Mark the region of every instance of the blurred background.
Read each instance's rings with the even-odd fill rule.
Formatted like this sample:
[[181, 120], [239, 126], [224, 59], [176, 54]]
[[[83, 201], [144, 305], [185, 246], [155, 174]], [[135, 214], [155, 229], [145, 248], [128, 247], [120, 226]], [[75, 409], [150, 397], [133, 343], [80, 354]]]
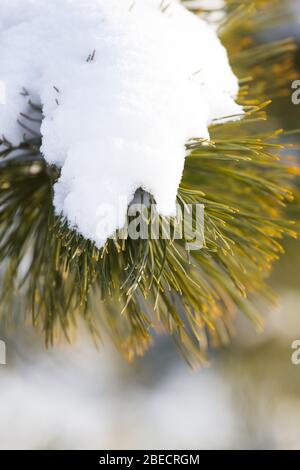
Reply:
[[[5, 340], [7, 347], [7, 365], [0, 365], [0, 449], [7, 449], [212, 449], [300, 449], [300, 367], [292, 364], [292, 342], [300, 339], [300, 256], [299, 241], [286, 243], [286, 255], [277, 265], [271, 280], [272, 287], [278, 296], [278, 305], [264, 311], [266, 330], [259, 336], [248, 321], [241, 316], [237, 316], [236, 335], [229, 347], [210, 352], [210, 366], [198, 372], [192, 372], [177, 353], [170, 339], [160, 336], [146, 357], [129, 365], [107, 344], [98, 352], [83, 329], [74, 345], [63, 345], [46, 351], [43, 342], [29, 327], [16, 330]], [[290, 96], [281, 99], [271, 112], [278, 126], [290, 129], [300, 127], [300, 106], [292, 105]], [[293, 21], [281, 28], [277, 27], [269, 33], [273, 39], [292, 36], [300, 43], [300, 0], [286, 4], [293, 12]], [[298, 65], [300, 80], [300, 55]]]

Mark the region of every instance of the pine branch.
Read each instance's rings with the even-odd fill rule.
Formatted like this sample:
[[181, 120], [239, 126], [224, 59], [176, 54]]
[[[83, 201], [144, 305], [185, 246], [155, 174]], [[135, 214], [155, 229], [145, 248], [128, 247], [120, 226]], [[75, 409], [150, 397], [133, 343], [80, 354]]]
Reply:
[[[208, 344], [218, 345], [228, 342], [233, 330], [233, 318], [237, 309], [243, 311], [259, 330], [264, 326], [256, 306], [262, 298], [272, 298], [265, 284], [265, 279], [274, 263], [283, 251], [281, 242], [284, 235], [297, 237], [297, 227], [287, 219], [285, 206], [293, 200], [293, 178], [300, 173], [292, 161], [281, 159], [280, 131], [270, 132], [267, 121], [263, 130], [262, 123], [267, 117], [265, 109], [268, 97], [280, 94], [293, 74], [291, 54], [295, 47], [287, 41], [260, 46], [245, 38], [253, 37], [257, 20], [257, 11], [250, 17], [246, 5], [228, 25], [222, 27], [222, 37], [229, 51], [235, 70], [241, 78], [240, 102], [248, 109], [244, 120], [227, 123], [217, 122], [210, 128], [212, 142], [195, 139], [187, 144], [188, 157], [182, 182], [178, 194], [178, 203], [182, 208], [189, 203], [205, 204], [205, 247], [200, 251], [186, 252], [184, 240], [122, 240], [117, 236], [100, 250], [69, 227], [66, 221], [54, 215], [52, 200], [53, 185], [59, 176], [59, 169], [47, 166], [40, 153], [41, 139], [35, 136], [16, 149], [3, 139], [1, 143], [0, 182], [0, 260], [3, 270], [1, 300], [1, 315], [2, 327], [16, 319], [29, 319], [35, 327], [44, 333], [47, 344], [52, 344], [63, 335], [70, 341], [79, 319], [84, 317], [95, 340], [99, 341], [107, 330], [115, 344], [130, 361], [137, 354], [142, 355], [151, 343], [154, 331], [167, 330], [190, 365], [206, 364], [206, 349]], [[161, 216], [159, 222], [161, 232], [167, 221]], [[270, 66], [274, 72], [274, 79], [269, 83]]]

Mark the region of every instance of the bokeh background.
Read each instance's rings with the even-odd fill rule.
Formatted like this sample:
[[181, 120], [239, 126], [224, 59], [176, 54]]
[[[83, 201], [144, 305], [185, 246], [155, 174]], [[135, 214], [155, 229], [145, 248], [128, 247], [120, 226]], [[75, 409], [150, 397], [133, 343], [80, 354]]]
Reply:
[[[286, 243], [286, 256], [277, 265], [270, 282], [278, 297], [278, 304], [265, 310], [266, 328], [263, 334], [258, 335], [248, 321], [241, 316], [237, 317], [236, 334], [231, 344], [225, 348], [210, 352], [210, 368], [192, 372], [177, 353], [169, 338], [158, 336], [155, 345], [144, 358], [129, 365], [107, 344], [97, 351], [82, 327], [74, 345], [62, 345], [46, 351], [42, 340], [28, 327], [15, 330], [5, 338], [7, 345], [7, 366], [0, 366], [0, 449], [11, 449], [186, 449], [300, 449], [300, 366], [291, 364], [292, 342], [300, 338], [300, 241]], [[291, 129], [300, 127], [300, 106], [291, 105], [291, 97], [287, 95], [271, 109], [276, 125]], [[292, 36], [300, 43], [300, 0], [293, 0], [285, 4], [293, 13], [290, 23], [265, 33], [273, 39]], [[300, 54], [297, 62], [300, 76]]]

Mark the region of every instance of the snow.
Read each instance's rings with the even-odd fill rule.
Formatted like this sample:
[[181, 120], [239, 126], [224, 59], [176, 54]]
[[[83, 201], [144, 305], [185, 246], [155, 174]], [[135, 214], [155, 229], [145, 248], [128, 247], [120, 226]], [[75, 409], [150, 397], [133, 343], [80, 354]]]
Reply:
[[235, 101], [238, 90], [238, 82], [229, 65], [227, 54], [210, 25], [188, 11], [175, 0], [168, 0], [162, 4], [160, 0], [36, 0], [0, 0], [0, 79], [5, 84], [6, 104], [0, 107], [0, 134], [15, 144], [31, 136], [17, 122], [20, 112], [34, 116], [26, 96], [19, 93], [24, 89], [28, 91], [32, 100], [43, 106], [42, 139], [42, 152], [47, 162], [61, 167], [61, 176], [54, 188], [54, 206], [57, 214], [63, 214], [68, 220], [70, 226], [101, 247], [110, 236], [125, 223], [127, 207], [138, 188], [142, 187], [154, 196], [158, 211], [164, 216], [174, 216], [176, 212], [176, 196], [184, 167], [186, 142], [193, 137], [209, 139], [208, 127], [213, 120], [242, 114], [242, 109]]

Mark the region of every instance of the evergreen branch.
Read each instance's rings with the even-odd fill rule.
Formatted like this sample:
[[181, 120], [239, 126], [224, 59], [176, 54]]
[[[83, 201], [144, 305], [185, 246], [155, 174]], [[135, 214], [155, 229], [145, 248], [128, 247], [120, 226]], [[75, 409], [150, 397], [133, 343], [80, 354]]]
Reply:
[[[52, 201], [53, 185], [60, 175], [57, 168], [47, 166], [40, 153], [41, 140], [35, 136], [15, 149], [4, 137], [1, 142], [0, 181], [0, 261], [3, 270], [0, 319], [4, 328], [17, 319], [30, 319], [33, 325], [45, 334], [46, 344], [52, 344], [62, 336], [70, 341], [79, 319], [84, 318], [96, 342], [108, 331], [115, 344], [130, 361], [136, 354], [142, 355], [152, 342], [153, 332], [166, 330], [191, 366], [207, 363], [205, 352], [208, 344], [216, 345], [228, 342], [233, 330], [232, 320], [236, 310], [244, 312], [259, 330], [264, 326], [256, 305], [264, 298], [272, 298], [265, 284], [265, 279], [274, 263], [282, 253], [281, 241], [284, 235], [297, 236], [297, 227], [287, 219], [285, 206], [293, 200], [293, 180], [300, 170], [292, 163], [281, 159], [280, 131], [270, 132], [267, 124], [262, 132], [261, 121], [266, 119], [265, 107], [269, 96], [279, 94], [293, 74], [291, 56], [294, 46], [286, 41], [262, 46], [236, 39], [253, 37], [257, 12], [249, 18], [248, 1], [245, 8], [240, 9], [235, 19], [222, 27], [222, 36], [228, 48], [233, 65], [240, 77], [246, 77], [241, 86], [240, 101], [248, 110], [245, 119], [233, 122], [217, 122], [210, 128], [211, 142], [195, 139], [187, 143], [186, 166], [178, 194], [178, 204], [184, 209], [186, 204], [205, 204], [205, 246], [201, 251], [186, 252], [184, 239], [122, 240], [117, 232], [115, 239], [108, 240], [101, 250], [70, 228], [65, 220], [55, 216]], [[162, 235], [167, 220], [159, 216], [159, 228]], [[269, 68], [274, 69], [274, 80], [268, 85]], [[256, 5], [265, 5], [270, 2], [256, 1]], [[235, 2], [228, 2], [230, 12]], [[172, 234], [177, 229], [172, 221]], [[140, 197], [146, 197], [141, 190]]]

